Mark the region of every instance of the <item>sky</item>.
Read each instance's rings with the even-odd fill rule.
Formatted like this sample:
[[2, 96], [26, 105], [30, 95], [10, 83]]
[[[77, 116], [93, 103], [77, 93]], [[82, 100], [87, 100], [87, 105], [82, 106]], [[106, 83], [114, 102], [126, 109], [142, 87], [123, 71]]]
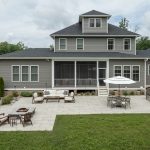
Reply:
[[11, 43], [16, 43], [20, 41], [24, 43], [26, 46], [35, 48], [36, 47], [49, 47], [55, 41], [49, 36], [50, 34], [66, 27], [77, 22], [79, 15], [92, 10], [96, 10], [112, 15], [108, 22], [118, 26], [118, 22], [120, 21], [122, 17], [126, 17], [129, 22], [129, 30], [135, 31], [135, 29], [139, 29], [137, 32], [143, 36], [150, 36], [150, 0], [0, 0], [0, 42], [7, 41]]

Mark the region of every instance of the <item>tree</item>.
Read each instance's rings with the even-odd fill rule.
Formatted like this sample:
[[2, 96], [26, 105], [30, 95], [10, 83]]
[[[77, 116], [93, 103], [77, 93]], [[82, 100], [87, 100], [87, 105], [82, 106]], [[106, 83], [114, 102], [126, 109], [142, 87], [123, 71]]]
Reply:
[[126, 29], [127, 31], [129, 23], [129, 22], [126, 18], [122, 18], [120, 22], [119, 23], [119, 27], [123, 29]]
[[1, 42], [0, 45], [0, 55], [3, 54], [12, 52], [16, 51], [25, 50], [23, 49], [28, 48], [21, 42], [16, 43], [18, 44], [12, 44], [5, 41], [6, 42]]
[[50, 50], [54, 50], [54, 46], [52, 45], [50, 45]]
[[137, 42], [136, 47], [137, 45], [137, 50], [145, 50], [150, 48], [150, 41], [149, 37], [142, 37], [138, 39]]

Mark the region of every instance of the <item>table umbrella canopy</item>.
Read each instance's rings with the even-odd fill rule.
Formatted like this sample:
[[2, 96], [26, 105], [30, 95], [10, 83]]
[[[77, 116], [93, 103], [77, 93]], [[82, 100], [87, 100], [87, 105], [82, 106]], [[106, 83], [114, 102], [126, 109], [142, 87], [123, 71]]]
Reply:
[[109, 78], [104, 80], [105, 83], [114, 84], [119, 84], [117, 85], [126, 84], [132, 84], [136, 82], [131, 79], [125, 77], [119, 76], [114, 76], [116, 77]]

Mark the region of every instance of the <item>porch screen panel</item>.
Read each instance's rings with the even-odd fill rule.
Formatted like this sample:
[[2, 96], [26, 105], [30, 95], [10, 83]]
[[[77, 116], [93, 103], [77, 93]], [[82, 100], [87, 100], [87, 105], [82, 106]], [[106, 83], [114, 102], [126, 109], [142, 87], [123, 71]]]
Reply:
[[54, 69], [55, 73], [54, 74], [54, 78], [55, 82], [54, 82], [56, 87], [74, 87], [75, 83], [74, 82], [74, 62], [66, 62], [58, 61], [60, 62], [55, 62]]
[[77, 86], [81, 86], [86, 87], [84, 86], [90, 87], [95, 86], [97, 85], [96, 72], [96, 62], [77, 62]]

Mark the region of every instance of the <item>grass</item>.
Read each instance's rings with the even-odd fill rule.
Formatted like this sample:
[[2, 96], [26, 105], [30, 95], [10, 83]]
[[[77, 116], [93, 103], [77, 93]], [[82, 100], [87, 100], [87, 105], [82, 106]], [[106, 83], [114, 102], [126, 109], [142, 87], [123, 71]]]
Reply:
[[131, 114], [127, 115], [89, 115], [61, 116], [57, 116], [53, 132], [45, 132], [47, 131], [41, 132], [0, 132], [0, 150], [150, 150], [150, 114]]

